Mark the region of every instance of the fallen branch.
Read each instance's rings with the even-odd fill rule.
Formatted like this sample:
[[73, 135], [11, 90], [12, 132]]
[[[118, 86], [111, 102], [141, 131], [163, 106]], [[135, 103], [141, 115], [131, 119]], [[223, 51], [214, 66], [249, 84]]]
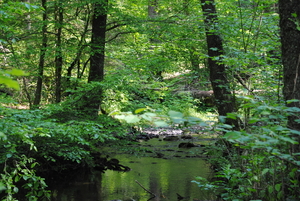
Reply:
[[136, 183], [140, 185], [143, 189], [154, 197], [156, 197], [156, 195], [150, 191], [146, 189], [146, 188], [141, 185], [143, 184], [140, 184], [136, 179], [135, 181]]

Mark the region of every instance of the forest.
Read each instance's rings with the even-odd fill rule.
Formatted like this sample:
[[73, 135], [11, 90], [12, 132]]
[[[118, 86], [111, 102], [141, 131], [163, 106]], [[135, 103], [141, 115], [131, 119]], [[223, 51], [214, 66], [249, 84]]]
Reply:
[[121, 144], [142, 133], [145, 128], [173, 128], [188, 129], [202, 127], [210, 136], [217, 136], [216, 141], [206, 148], [207, 161], [215, 173], [212, 179], [197, 177], [194, 182], [201, 189], [213, 191], [220, 200], [300, 200], [300, 120], [299, 116], [300, 108], [300, 5], [297, 0], [120, 0], [115, 1], [103, 0], [24, 0], [1, 0], [0, 5], [0, 148], [0, 166], [1, 170], [0, 185], [1, 200], [11, 201], [20, 200], [51, 200], [51, 192], [48, 188], [48, 174], [59, 175], [80, 169], [109, 169], [101, 155], [102, 148], [109, 144]]

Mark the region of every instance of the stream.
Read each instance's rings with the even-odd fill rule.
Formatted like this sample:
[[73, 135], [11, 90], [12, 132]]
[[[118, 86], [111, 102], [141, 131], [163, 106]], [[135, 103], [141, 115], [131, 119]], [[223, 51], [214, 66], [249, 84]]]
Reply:
[[212, 176], [212, 172], [209, 168], [209, 164], [203, 160], [203, 147], [211, 143], [211, 139], [198, 135], [193, 136], [186, 139], [178, 135], [172, 135], [170, 136], [162, 136], [146, 140], [140, 139], [138, 144], [131, 145], [121, 148], [110, 148], [105, 151], [109, 152], [109, 156], [119, 160], [120, 164], [130, 167], [130, 171], [123, 172], [108, 170], [104, 172], [96, 171], [92, 173], [84, 173], [77, 174], [72, 177], [72, 182], [62, 182], [56, 185], [52, 191], [52, 201], [148, 201], [175, 201], [179, 200], [186, 201], [193, 201], [216, 200], [214, 195], [210, 192], [199, 190], [198, 186], [192, 182], [197, 176], [208, 178]]

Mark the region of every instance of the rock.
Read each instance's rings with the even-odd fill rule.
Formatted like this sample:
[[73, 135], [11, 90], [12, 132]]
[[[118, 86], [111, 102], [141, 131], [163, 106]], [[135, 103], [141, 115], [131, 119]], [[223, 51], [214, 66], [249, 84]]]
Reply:
[[178, 147], [179, 148], [187, 148], [196, 147], [198, 146], [194, 144], [189, 142], [183, 142], [179, 144]]
[[165, 154], [157, 152], [156, 155], [157, 158], [161, 158], [165, 156], [163, 155]]
[[190, 135], [185, 135], [181, 136], [181, 139], [190, 139], [194, 138]]
[[164, 139], [164, 141], [176, 141], [181, 139], [179, 138], [181, 137], [172, 135], [170, 136], [166, 136]]

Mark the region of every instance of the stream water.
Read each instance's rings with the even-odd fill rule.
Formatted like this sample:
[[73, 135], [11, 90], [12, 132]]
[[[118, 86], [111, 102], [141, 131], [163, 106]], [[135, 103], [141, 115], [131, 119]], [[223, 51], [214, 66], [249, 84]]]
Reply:
[[71, 182], [63, 182], [55, 186], [51, 200], [56, 201], [109, 201], [113, 200], [124, 201], [145, 201], [149, 200], [154, 201], [175, 201], [179, 200], [186, 201], [215, 200], [214, 195], [206, 191], [200, 191], [196, 184], [191, 182], [195, 177], [199, 176], [207, 178], [211, 176], [211, 172], [208, 164], [200, 157], [203, 149], [200, 145], [210, 143], [207, 141], [192, 140], [196, 146], [191, 148], [178, 148], [178, 144], [186, 141], [190, 142], [190, 140], [186, 140], [166, 141], [155, 138], [136, 145], [135, 149], [139, 149], [152, 150], [142, 155], [138, 154], [122, 154], [122, 150], [111, 152], [110, 155], [119, 160], [122, 165], [130, 167], [131, 170], [127, 172], [121, 172], [108, 170], [103, 173], [97, 172], [86, 174], [84, 173], [75, 175]]

